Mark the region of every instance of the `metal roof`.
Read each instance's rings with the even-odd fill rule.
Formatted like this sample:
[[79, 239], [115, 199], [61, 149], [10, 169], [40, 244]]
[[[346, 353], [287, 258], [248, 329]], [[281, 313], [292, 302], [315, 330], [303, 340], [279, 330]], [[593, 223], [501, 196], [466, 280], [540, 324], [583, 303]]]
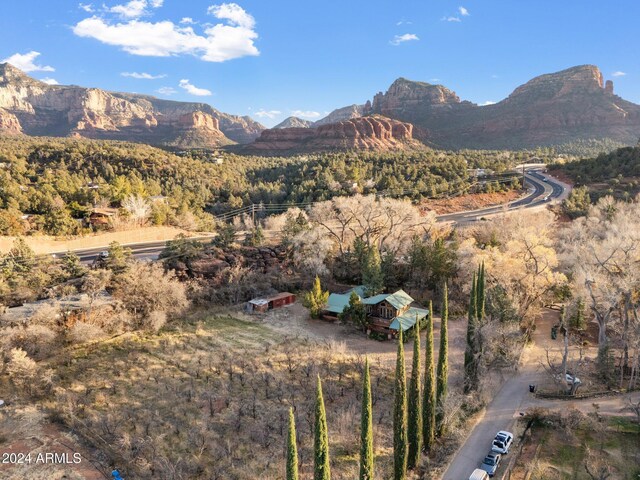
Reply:
[[416, 319], [420, 320], [426, 317], [429, 313], [428, 309], [423, 309], [414, 307], [410, 307], [405, 313], [395, 318], [391, 324], [390, 324], [389, 328], [394, 330], [398, 330], [401, 325], [403, 332], [408, 330], [414, 327], [416, 323]]
[[355, 292], [361, 299], [365, 298], [366, 294], [366, 287], [362, 285], [360, 285], [350, 289], [343, 293], [348, 294], [352, 294], [350, 293]]
[[410, 296], [403, 290], [399, 290], [394, 293], [390, 294], [381, 294], [371, 297], [364, 299], [363, 302], [368, 305], [373, 305], [386, 301], [398, 310], [404, 307], [413, 303], [414, 299]]
[[334, 313], [342, 313], [344, 309], [348, 306], [351, 294], [347, 293], [343, 294], [331, 293], [329, 296], [325, 310]]

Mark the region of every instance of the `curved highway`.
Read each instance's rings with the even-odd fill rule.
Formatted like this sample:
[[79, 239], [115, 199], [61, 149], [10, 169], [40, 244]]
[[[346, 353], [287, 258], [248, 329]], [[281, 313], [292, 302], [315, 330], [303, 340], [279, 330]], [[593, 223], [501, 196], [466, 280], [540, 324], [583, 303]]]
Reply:
[[[529, 188], [529, 193], [523, 197], [506, 204], [475, 210], [437, 216], [439, 221], [463, 225], [481, 220], [486, 217], [502, 213], [506, 210], [511, 211], [524, 208], [542, 207], [552, 201], [561, 199], [568, 194], [568, 187], [548, 175], [542, 173], [543, 167], [539, 166], [526, 170], [526, 184]], [[167, 244], [163, 240], [145, 243], [125, 244], [137, 259], [155, 260]], [[87, 263], [93, 262], [100, 253], [109, 247], [103, 247], [80, 250], [75, 250], [82, 262]], [[207, 241], [212, 237], [193, 237], [197, 239]], [[60, 252], [53, 255], [63, 256], [66, 252]]]
[[563, 198], [568, 194], [568, 187], [552, 177], [542, 173], [542, 168], [539, 167], [535, 168], [531, 168], [526, 171], [526, 186], [530, 187], [529, 193], [524, 197], [518, 199], [506, 204], [475, 210], [437, 216], [440, 222], [449, 222], [457, 224], [464, 224], [474, 222], [489, 216], [518, 209], [540, 207]]

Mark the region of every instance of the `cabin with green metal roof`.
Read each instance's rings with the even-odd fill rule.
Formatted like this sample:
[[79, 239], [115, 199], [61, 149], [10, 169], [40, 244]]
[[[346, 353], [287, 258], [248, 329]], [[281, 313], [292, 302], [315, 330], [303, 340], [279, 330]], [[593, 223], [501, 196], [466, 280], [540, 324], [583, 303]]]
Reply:
[[381, 294], [365, 298], [365, 290], [363, 286], [358, 286], [344, 292], [330, 294], [327, 304], [323, 310], [322, 317], [328, 320], [337, 320], [339, 316], [349, 305], [351, 295], [355, 292], [366, 307], [368, 321], [367, 334], [375, 333], [391, 338], [395, 337], [400, 329], [405, 332], [413, 328], [417, 322], [421, 322], [430, 315], [428, 310], [413, 306], [414, 299], [403, 290], [390, 293]]

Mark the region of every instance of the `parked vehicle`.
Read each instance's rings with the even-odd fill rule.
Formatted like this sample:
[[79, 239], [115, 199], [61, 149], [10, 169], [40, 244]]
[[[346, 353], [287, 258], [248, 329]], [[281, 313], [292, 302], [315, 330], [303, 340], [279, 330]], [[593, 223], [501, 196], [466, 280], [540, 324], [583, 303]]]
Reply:
[[[570, 372], [567, 372], [565, 377], [567, 384], [572, 385], [581, 385], [581, 380]], [[562, 380], [562, 374], [560, 374], [555, 377], [560, 381]]]
[[493, 477], [495, 474], [500, 463], [502, 455], [498, 453], [493, 452], [489, 452], [485, 457], [480, 467], [483, 470], [488, 473], [489, 477]]
[[481, 469], [475, 469], [469, 478], [469, 480], [487, 480], [490, 478], [488, 473], [485, 471]]
[[513, 442], [513, 434], [509, 432], [505, 431], [499, 431], [496, 435], [493, 441], [491, 451], [502, 454], [507, 454]]

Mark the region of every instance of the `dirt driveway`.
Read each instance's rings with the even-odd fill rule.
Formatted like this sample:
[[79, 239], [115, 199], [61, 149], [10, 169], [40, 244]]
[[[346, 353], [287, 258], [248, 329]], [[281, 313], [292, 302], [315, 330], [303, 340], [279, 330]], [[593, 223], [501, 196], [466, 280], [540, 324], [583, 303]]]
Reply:
[[[239, 310], [231, 313], [248, 321], [255, 321], [293, 338], [297, 337], [309, 339], [338, 350], [342, 353], [351, 353], [355, 355], [368, 355], [371, 359], [388, 366], [392, 375], [396, 359], [397, 345], [396, 341], [379, 341], [370, 339], [363, 333], [357, 330], [353, 326], [309, 318], [308, 310], [298, 303], [283, 308], [272, 310], [264, 314], [254, 315], [248, 315]], [[466, 344], [466, 322], [458, 320], [449, 320], [449, 363], [450, 381], [452, 385], [459, 385], [462, 380], [461, 375]], [[434, 321], [434, 354], [437, 362], [440, 338], [440, 317], [435, 316]], [[410, 372], [413, 339], [405, 343], [406, 363]], [[424, 353], [424, 334], [422, 334], [422, 349]]]

